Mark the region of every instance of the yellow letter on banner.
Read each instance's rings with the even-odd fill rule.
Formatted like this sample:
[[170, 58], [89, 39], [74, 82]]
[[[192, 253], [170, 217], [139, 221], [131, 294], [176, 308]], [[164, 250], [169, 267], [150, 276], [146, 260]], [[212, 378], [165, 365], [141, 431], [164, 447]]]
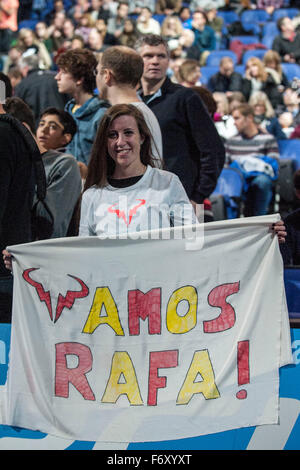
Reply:
[[[115, 352], [112, 360], [112, 364], [110, 376], [103, 396], [101, 401], [104, 403], [116, 403], [120, 395], [126, 395], [131, 405], [143, 405], [143, 403], [140, 392], [133, 364], [129, 355], [127, 352]], [[119, 382], [121, 377], [123, 378], [123, 383]]]
[[[93, 333], [96, 328], [101, 324], [107, 324], [114, 330], [117, 335], [124, 336], [124, 332], [120, 322], [119, 316], [116, 304], [108, 287], [98, 287], [95, 292], [92, 306], [87, 320], [82, 333]], [[106, 316], [100, 316], [101, 312], [103, 306], [104, 306], [107, 314]]]
[[[174, 291], [171, 296], [168, 303], [166, 316], [167, 328], [170, 333], [179, 334], [185, 333], [189, 331], [195, 327], [197, 319], [197, 305], [198, 299], [197, 290], [192, 286], [184, 286]], [[187, 313], [183, 316], [178, 315], [177, 310], [178, 304], [185, 299], [189, 304], [189, 308]]]
[[[207, 349], [202, 351], [196, 351], [184, 382], [178, 395], [177, 401], [176, 403], [180, 405], [185, 405], [189, 403], [194, 394], [202, 393], [206, 399], [213, 399], [221, 397], [215, 383], [213, 370]], [[199, 382], [194, 382], [198, 374], [200, 374], [203, 380]]]

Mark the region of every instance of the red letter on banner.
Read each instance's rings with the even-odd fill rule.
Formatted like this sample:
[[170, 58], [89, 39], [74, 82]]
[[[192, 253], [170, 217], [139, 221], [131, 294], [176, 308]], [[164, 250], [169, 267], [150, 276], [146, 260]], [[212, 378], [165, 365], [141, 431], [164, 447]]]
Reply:
[[148, 396], [148, 400], [147, 404], [150, 406], [157, 406], [157, 388], [165, 388], [167, 380], [165, 376], [163, 377], [158, 376], [158, 368], [170, 368], [178, 366], [178, 350], [171, 350], [169, 351], [162, 351], [150, 352], [149, 363], [149, 373]]
[[[89, 347], [79, 343], [60, 343], [56, 345], [56, 361], [55, 384], [55, 395], [60, 397], [67, 398], [69, 397], [69, 382], [81, 393], [85, 400], [95, 400], [94, 393], [90, 387], [85, 374], [92, 369], [92, 355]], [[73, 368], [68, 368], [67, 363], [67, 355], [74, 355], [78, 357], [78, 366]]]
[[161, 334], [161, 288], [155, 288], [145, 293], [144, 293], [139, 290], [133, 290], [128, 292], [128, 317], [129, 335], [140, 335], [139, 317], [144, 321], [148, 316], [148, 328], [149, 334]]
[[239, 282], [235, 282], [221, 285], [216, 287], [209, 293], [208, 298], [208, 302], [210, 306], [217, 307], [221, 308], [221, 312], [219, 316], [212, 320], [203, 322], [204, 333], [212, 333], [221, 332], [229, 329], [233, 327], [235, 323], [235, 311], [233, 307], [226, 300], [227, 296], [237, 293], [239, 290]]

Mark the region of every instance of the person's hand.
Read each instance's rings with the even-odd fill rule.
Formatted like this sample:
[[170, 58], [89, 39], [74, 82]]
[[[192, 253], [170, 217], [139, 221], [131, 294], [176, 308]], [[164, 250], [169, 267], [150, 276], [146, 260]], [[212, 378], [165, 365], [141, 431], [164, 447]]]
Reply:
[[6, 268], [7, 269], [11, 271], [12, 271], [12, 255], [7, 250], [3, 250], [2, 252], [4, 264]]
[[87, 176], [88, 170], [87, 164], [86, 166], [83, 162], [78, 162], [78, 164], [81, 176], [82, 179], [85, 180]]
[[277, 235], [279, 243], [284, 243], [287, 235], [286, 228], [283, 221], [281, 220], [272, 225], [272, 230], [275, 235]]

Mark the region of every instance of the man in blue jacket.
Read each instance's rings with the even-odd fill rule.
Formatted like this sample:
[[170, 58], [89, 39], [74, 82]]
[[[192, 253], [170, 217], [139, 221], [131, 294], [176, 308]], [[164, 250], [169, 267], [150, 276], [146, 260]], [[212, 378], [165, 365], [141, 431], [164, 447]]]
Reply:
[[61, 54], [58, 58], [57, 63], [59, 70], [56, 76], [59, 92], [71, 95], [72, 99], [66, 104], [65, 110], [70, 113], [76, 122], [77, 127], [77, 131], [74, 137], [66, 149], [68, 153], [72, 154], [80, 164], [82, 175], [84, 177], [95, 135], [100, 121], [107, 108], [109, 107], [109, 103], [99, 98], [94, 92], [96, 88], [96, 68], [98, 63], [96, 58], [90, 50], [86, 49], [73, 49]]

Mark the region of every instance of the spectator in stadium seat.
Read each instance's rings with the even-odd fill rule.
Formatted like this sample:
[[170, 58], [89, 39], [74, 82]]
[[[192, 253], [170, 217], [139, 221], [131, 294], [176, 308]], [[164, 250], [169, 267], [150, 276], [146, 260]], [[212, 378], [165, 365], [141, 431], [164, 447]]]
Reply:
[[220, 61], [219, 70], [216, 74], [211, 76], [209, 80], [207, 85], [208, 89], [212, 92], [217, 92], [230, 93], [234, 91], [242, 91], [243, 87], [243, 79], [242, 75], [234, 70], [234, 65], [233, 60], [229, 57], [224, 56]]
[[284, 73], [282, 69], [281, 60], [280, 56], [277, 52], [272, 50], [268, 50], [264, 55], [263, 59], [263, 63], [267, 72], [270, 72], [278, 86], [279, 92], [283, 92], [285, 88], [289, 86], [289, 81]]
[[233, 110], [232, 115], [234, 119], [238, 134], [226, 140], [225, 145], [227, 162], [239, 167], [244, 173], [247, 181], [248, 189], [246, 193], [245, 210], [244, 212], [246, 216], [255, 216], [267, 214], [273, 195], [273, 185], [272, 180], [276, 180], [276, 167], [278, 167], [279, 149], [275, 137], [260, 130], [254, 119], [254, 112], [251, 106], [247, 104], [243, 104]]
[[19, 32], [17, 37], [16, 46], [22, 53], [22, 57], [26, 57], [30, 55], [37, 55], [39, 59], [39, 68], [42, 69], [49, 70], [52, 65], [52, 60], [50, 55], [44, 43], [38, 40], [35, 35], [34, 31], [28, 28], [22, 28]]
[[[102, 37], [104, 46], [111, 45], [115, 45], [119, 44], [119, 40], [115, 38], [115, 36], [107, 31], [107, 20], [103, 18], [100, 18], [96, 20], [95, 24], [95, 28], [98, 30]], [[127, 20], [125, 20], [125, 22], [124, 27], [125, 25]]]
[[200, 65], [205, 65], [208, 56], [210, 52], [216, 49], [216, 36], [214, 31], [211, 27], [207, 25], [208, 21], [207, 14], [201, 10], [197, 10], [193, 13], [193, 17], [191, 25], [191, 29], [195, 35], [195, 39], [193, 44], [187, 51], [187, 58], [192, 58], [200, 61]]
[[182, 0], [156, 0], [156, 5], [155, 12], [158, 14], [166, 15], [167, 16], [171, 15], [176, 14], [178, 13], [182, 5]]
[[253, 93], [248, 102], [249, 105], [253, 108], [254, 112], [254, 117], [256, 124], [258, 124], [260, 129], [273, 135], [278, 140], [282, 140], [286, 139], [286, 135], [283, 131], [281, 126], [276, 116], [275, 117], [275, 112], [266, 94], [263, 92], [258, 91]]
[[159, 22], [152, 17], [153, 15], [151, 10], [147, 7], [143, 7], [140, 14], [137, 19], [136, 24], [137, 29], [140, 34], [160, 34], [161, 28]]
[[205, 9], [207, 6], [208, 5], [212, 6], [218, 10], [220, 8], [224, 7], [226, 3], [226, 1], [224, 0], [191, 0], [189, 6], [192, 11], [194, 11], [199, 8]]
[[89, 160], [92, 145], [100, 120], [109, 104], [95, 95], [94, 91], [96, 88], [96, 79], [95, 77], [97, 64], [97, 60], [94, 54], [87, 49], [75, 49], [64, 52], [57, 58], [57, 65], [59, 70], [55, 77], [60, 93], [65, 93], [73, 97], [66, 105], [65, 110], [69, 112], [75, 120], [77, 125], [77, 131], [73, 139], [67, 147], [67, 151], [73, 155], [83, 165], [87, 165]]
[[290, 87], [287, 87], [283, 94], [283, 101], [284, 105], [283, 110], [291, 113], [293, 118], [292, 124], [295, 128], [296, 127], [300, 124], [300, 96], [299, 92], [295, 90]]
[[125, 20], [123, 31], [121, 35], [119, 37], [119, 42], [121, 45], [134, 48], [134, 46], [140, 35], [138, 31], [137, 32], [136, 24], [134, 20], [130, 18], [129, 18]]
[[118, 5], [117, 9], [116, 14], [108, 19], [107, 30], [108, 32], [112, 34], [117, 38], [122, 34], [124, 27], [125, 20], [129, 17], [128, 16], [129, 10], [128, 3], [124, 2], [121, 1]]
[[257, 57], [252, 57], [248, 59], [246, 65], [245, 74], [242, 91], [248, 101], [253, 92], [260, 91], [265, 92], [269, 99], [272, 105], [275, 110], [283, 103], [282, 93], [278, 87], [279, 86], [274, 79], [272, 74], [266, 70], [262, 61]]
[[300, 63], [300, 34], [296, 33], [294, 25], [292, 20], [288, 17], [282, 17], [277, 21], [277, 25], [280, 33], [274, 40], [272, 46], [272, 50], [275, 50], [280, 56], [283, 62], [292, 63]]
[[284, 0], [256, 0], [256, 8], [265, 10], [271, 17], [273, 13], [276, 9], [282, 8], [284, 4]]

